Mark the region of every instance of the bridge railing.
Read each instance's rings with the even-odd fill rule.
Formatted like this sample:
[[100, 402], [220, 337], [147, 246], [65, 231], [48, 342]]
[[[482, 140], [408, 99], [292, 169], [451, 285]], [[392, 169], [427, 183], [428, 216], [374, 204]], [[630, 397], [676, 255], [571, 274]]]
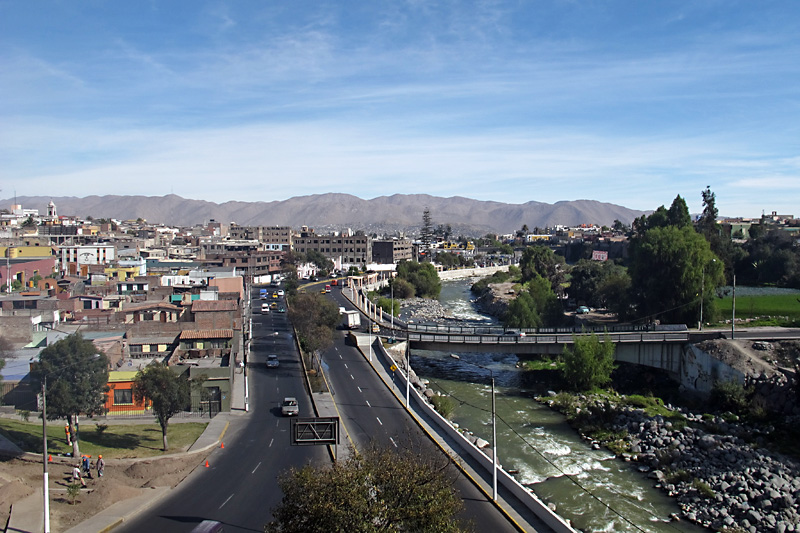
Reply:
[[430, 333], [465, 334], [482, 335], [502, 335], [510, 331], [517, 332], [522, 332], [528, 335], [588, 333], [642, 333], [687, 331], [686, 325], [659, 325], [655, 326], [635, 325], [577, 325], [569, 327], [513, 328], [505, 328], [496, 326], [424, 323], [415, 323], [411, 322], [407, 326], [410, 331]]
[[[582, 333], [524, 335], [473, 335], [438, 333], [424, 333], [408, 331], [408, 341], [439, 343], [471, 344], [572, 344], [575, 338], [588, 334]], [[608, 337], [611, 342], [618, 343], [645, 342], [689, 342], [689, 332], [643, 332], [641, 333], [609, 333]]]

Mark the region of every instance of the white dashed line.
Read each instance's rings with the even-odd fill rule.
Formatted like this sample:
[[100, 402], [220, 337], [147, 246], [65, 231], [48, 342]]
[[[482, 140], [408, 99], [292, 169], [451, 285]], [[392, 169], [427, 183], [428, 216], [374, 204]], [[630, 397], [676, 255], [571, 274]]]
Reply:
[[354, 378], [352, 374], [350, 376], [353, 381], [354, 379]]
[[222, 509], [230, 500], [235, 495], [233, 494], [232, 493], [218, 509]]
[[363, 393], [363, 389], [362, 391], [361, 387], [357, 387], [357, 388], [359, 391], [359, 392]]
[[255, 467], [251, 473], [252, 474], [254, 474], [257, 469], [259, 468], [262, 463], [260, 461], [256, 467]]
[[347, 364], [345, 362], [344, 366], [347, 370], [348, 367]]
[[376, 417], [376, 418], [380, 425], [384, 425], [383, 424], [380, 419], [381, 418]]
[[267, 446], [271, 448], [272, 445], [274, 441], [274, 439], [271, 439], [269, 445]]
[[366, 401], [366, 404], [370, 407], [371, 407], [371, 403], [370, 405], [369, 401]]
[[390, 440], [395, 447], [397, 448], [398, 446], [396, 442], [394, 441], [392, 437], [390, 437]]

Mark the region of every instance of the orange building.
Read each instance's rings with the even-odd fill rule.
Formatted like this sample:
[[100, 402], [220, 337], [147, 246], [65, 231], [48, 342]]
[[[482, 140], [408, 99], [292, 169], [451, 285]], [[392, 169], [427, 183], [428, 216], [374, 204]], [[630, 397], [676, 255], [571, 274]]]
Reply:
[[109, 374], [108, 384], [110, 389], [106, 396], [106, 401], [105, 406], [108, 415], [112, 415], [116, 413], [124, 413], [128, 414], [137, 413], [144, 413], [148, 408], [144, 401], [140, 402], [136, 402], [133, 396], [133, 384], [137, 371], [111, 371]]

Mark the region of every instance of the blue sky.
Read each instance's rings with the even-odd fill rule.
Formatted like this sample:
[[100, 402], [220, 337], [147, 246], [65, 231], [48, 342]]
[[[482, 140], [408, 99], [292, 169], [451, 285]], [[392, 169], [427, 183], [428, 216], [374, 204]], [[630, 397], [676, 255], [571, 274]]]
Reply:
[[230, 200], [279, 200], [307, 194], [341, 192], [367, 198], [401, 193], [457, 196], [514, 203], [590, 199], [651, 210], [682, 194], [693, 213], [701, 211], [701, 190], [711, 185], [722, 215], [759, 216], [763, 211], [800, 214], [800, 1], [771, 2], [635, 0], [629, 1], [302, 1], [0, 1], [0, 198], [16, 195], [171, 194], [220, 202]]

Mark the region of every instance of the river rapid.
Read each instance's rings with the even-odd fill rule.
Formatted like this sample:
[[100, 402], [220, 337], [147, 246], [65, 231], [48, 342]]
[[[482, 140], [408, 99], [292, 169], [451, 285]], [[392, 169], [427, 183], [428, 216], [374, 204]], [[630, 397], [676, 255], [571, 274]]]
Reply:
[[[517, 367], [518, 357], [514, 354], [484, 353], [463, 353], [458, 360], [443, 352], [412, 350], [412, 367], [419, 376], [429, 380], [431, 388], [453, 397], [458, 403], [452, 418], [455, 423], [487, 441], [492, 441], [491, 410], [491, 374], [495, 377], [499, 461], [506, 470], [516, 471], [515, 477], [545, 501], [555, 504], [559, 514], [571, 520], [575, 527], [588, 532], [622, 531], [671, 532], [681, 531], [698, 532], [706, 530], [690, 523], [671, 521], [670, 516], [680, 511], [676, 503], [653, 486], [654, 482], [604, 449], [595, 450], [568, 425], [562, 415], [535, 401], [534, 396], [547, 394], [547, 385], [536, 381]], [[482, 315], [472, 306], [469, 288], [475, 280], [453, 280], [442, 283], [440, 302], [456, 319], [496, 322], [493, 318]]]

